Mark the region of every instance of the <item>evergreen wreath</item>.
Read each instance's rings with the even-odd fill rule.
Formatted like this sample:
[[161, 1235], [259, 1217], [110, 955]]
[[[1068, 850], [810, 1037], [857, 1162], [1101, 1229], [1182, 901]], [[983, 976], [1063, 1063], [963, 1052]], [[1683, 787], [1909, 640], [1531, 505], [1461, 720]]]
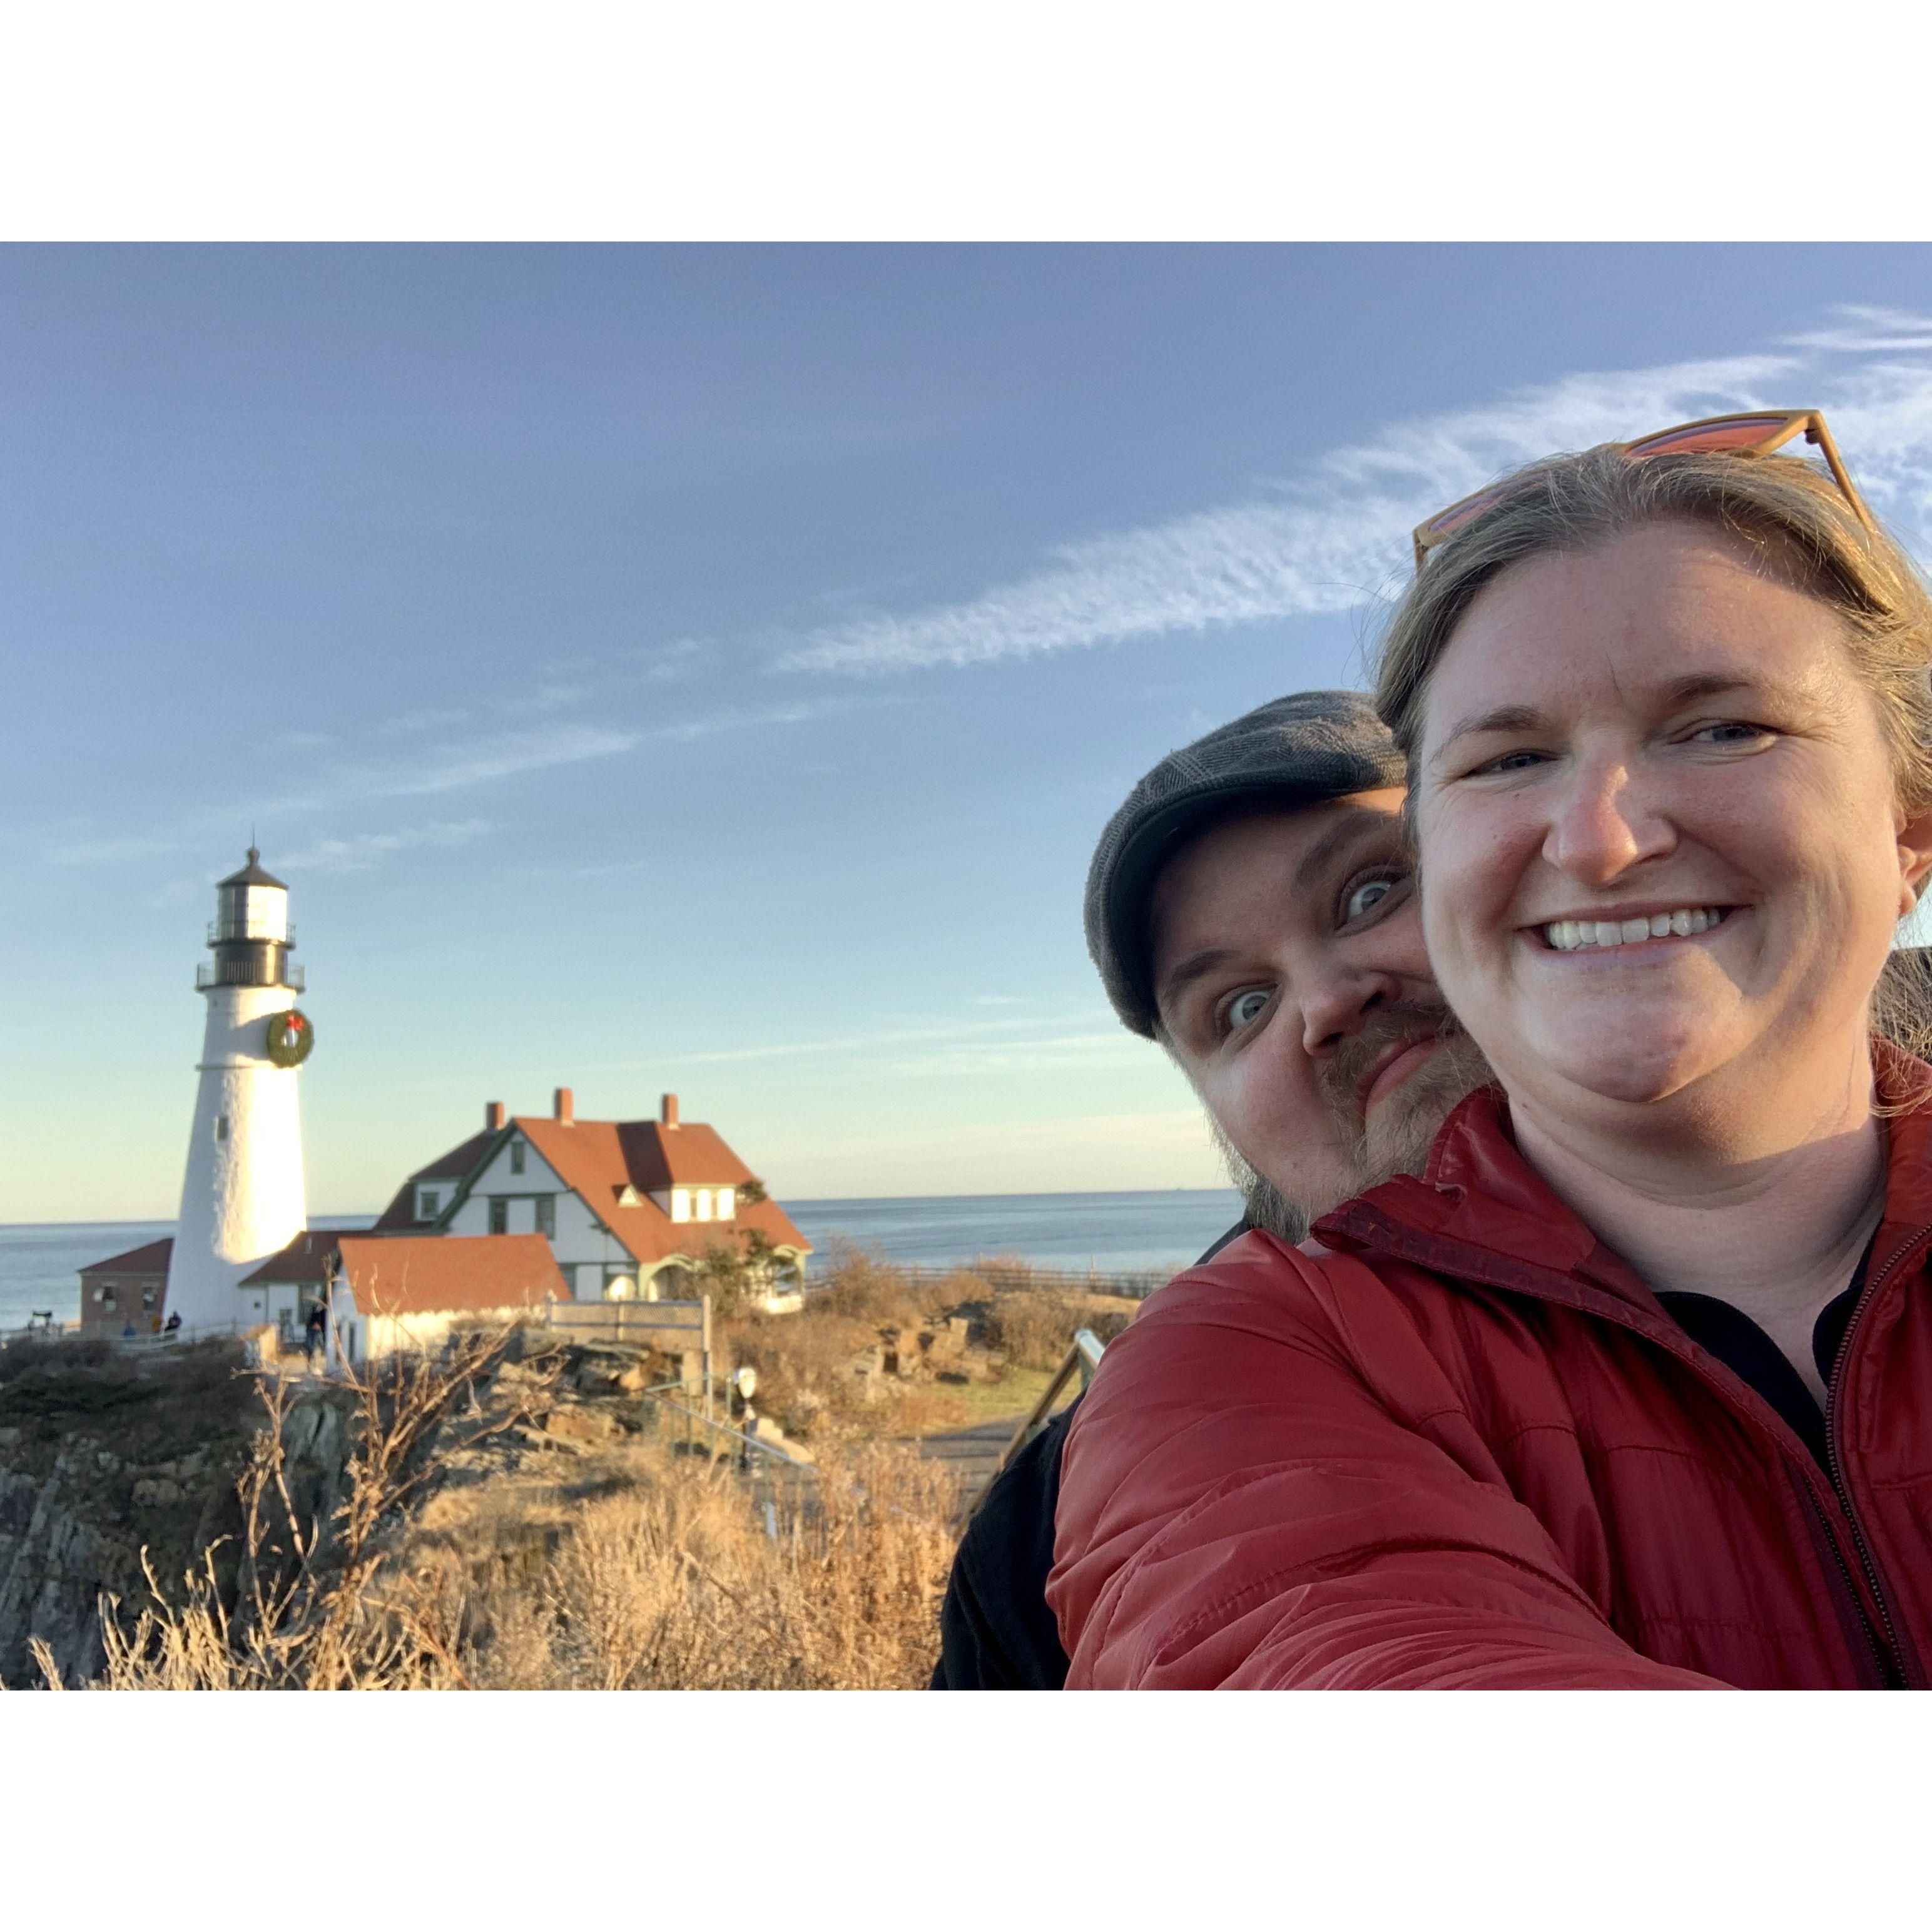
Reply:
[[300, 1010], [292, 1009], [270, 1018], [268, 1024], [267, 1045], [269, 1059], [279, 1067], [291, 1068], [298, 1066], [310, 1055], [314, 1041], [314, 1024]]

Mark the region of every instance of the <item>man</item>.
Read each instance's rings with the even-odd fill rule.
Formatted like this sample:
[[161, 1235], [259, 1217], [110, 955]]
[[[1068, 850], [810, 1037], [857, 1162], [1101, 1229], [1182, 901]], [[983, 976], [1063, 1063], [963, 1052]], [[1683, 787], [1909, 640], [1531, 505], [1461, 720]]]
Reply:
[[[1114, 1008], [1130, 1029], [1163, 1045], [1195, 1088], [1248, 1211], [1224, 1242], [1251, 1225], [1298, 1242], [1311, 1218], [1396, 1172], [1416, 1171], [1447, 1112], [1484, 1076], [1480, 1060], [1450, 1020], [1429, 973], [1402, 838], [1402, 760], [1364, 697], [1326, 691], [1276, 700], [1163, 760], [1138, 784], [1102, 835], [1089, 874], [1084, 916], [1089, 948]], [[942, 1650], [934, 1688], [1058, 1688], [1069, 1667], [1042, 1592], [1052, 1558], [1054, 1509], [1069, 1408], [1002, 1472], [964, 1538], [942, 1610]]]

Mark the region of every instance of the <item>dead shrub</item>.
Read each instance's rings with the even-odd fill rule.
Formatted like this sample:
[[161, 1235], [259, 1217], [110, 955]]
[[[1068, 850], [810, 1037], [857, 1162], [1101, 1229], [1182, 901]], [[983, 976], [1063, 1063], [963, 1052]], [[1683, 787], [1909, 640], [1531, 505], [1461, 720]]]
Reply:
[[783, 1472], [762, 1498], [726, 1462], [676, 1454], [670, 1443], [624, 1440], [594, 1458], [536, 1460], [535, 1468], [562, 1474], [436, 1488], [446, 1456], [516, 1427], [537, 1390], [526, 1371], [500, 1389], [491, 1373], [508, 1345], [502, 1338], [458, 1341], [445, 1360], [394, 1362], [350, 1388], [356, 1433], [340, 1496], [327, 1514], [309, 1509], [290, 1468], [285, 1384], [264, 1378], [267, 1420], [239, 1488], [243, 1520], [238, 1591], [223, 1588], [210, 1551], [181, 1604], [155, 1600], [130, 1618], [106, 1602], [106, 1688], [909, 1688], [925, 1682], [938, 1644], [937, 1608], [956, 1540], [954, 1486], [946, 1468], [898, 1444], [824, 1454], [810, 1472]]
[[1036, 1370], [1054, 1368], [1066, 1354], [1078, 1329], [1088, 1324], [1081, 1301], [1062, 1292], [1028, 1287], [999, 1294], [992, 1298], [984, 1318], [989, 1345], [1006, 1355], [1013, 1367]]

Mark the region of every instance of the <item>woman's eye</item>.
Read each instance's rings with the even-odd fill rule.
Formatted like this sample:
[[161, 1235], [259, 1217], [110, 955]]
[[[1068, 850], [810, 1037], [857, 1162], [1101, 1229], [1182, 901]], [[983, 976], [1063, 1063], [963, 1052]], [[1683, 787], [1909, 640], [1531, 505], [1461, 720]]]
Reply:
[[1386, 899], [1399, 883], [1396, 878], [1384, 876], [1364, 880], [1354, 886], [1344, 897], [1343, 910], [1345, 923], [1363, 917]]
[[1692, 740], [1714, 744], [1736, 744], [1754, 742], [1769, 734], [1762, 727], [1738, 721], [1722, 721], [1697, 728], [1690, 735]]
[[1241, 992], [1230, 1000], [1223, 1013], [1228, 1031], [1238, 1032], [1252, 1023], [1266, 1010], [1270, 995], [1267, 991], [1258, 988]]
[[1474, 776], [1514, 773], [1531, 770], [1542, 760], [1544, 754], [1535, 751], [1523, 750], [1503, 754], [1481, 766]]

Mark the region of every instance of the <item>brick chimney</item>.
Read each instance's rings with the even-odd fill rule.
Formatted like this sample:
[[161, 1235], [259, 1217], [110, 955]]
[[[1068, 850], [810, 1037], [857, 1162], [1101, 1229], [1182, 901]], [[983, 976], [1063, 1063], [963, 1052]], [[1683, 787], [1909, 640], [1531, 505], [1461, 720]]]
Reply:
[[665, 1128], [675, 1130], [680, 1126], [678, 1096], [674, 1094], [664, 1094], [661, 1099], [661, 1123]]
[[500, 1101], [491, 1101], [486, 1104], [485, 1114], [486, 1131], [499, 1131], [505, 1124], [506, 1114], [505, 1103]]
[[572, 1089], [567, 1087], [560, 1087], [554, 1090], [554, 1118], [561, 1124], [572, 1124], [574, 1120], [574, 1095]]

